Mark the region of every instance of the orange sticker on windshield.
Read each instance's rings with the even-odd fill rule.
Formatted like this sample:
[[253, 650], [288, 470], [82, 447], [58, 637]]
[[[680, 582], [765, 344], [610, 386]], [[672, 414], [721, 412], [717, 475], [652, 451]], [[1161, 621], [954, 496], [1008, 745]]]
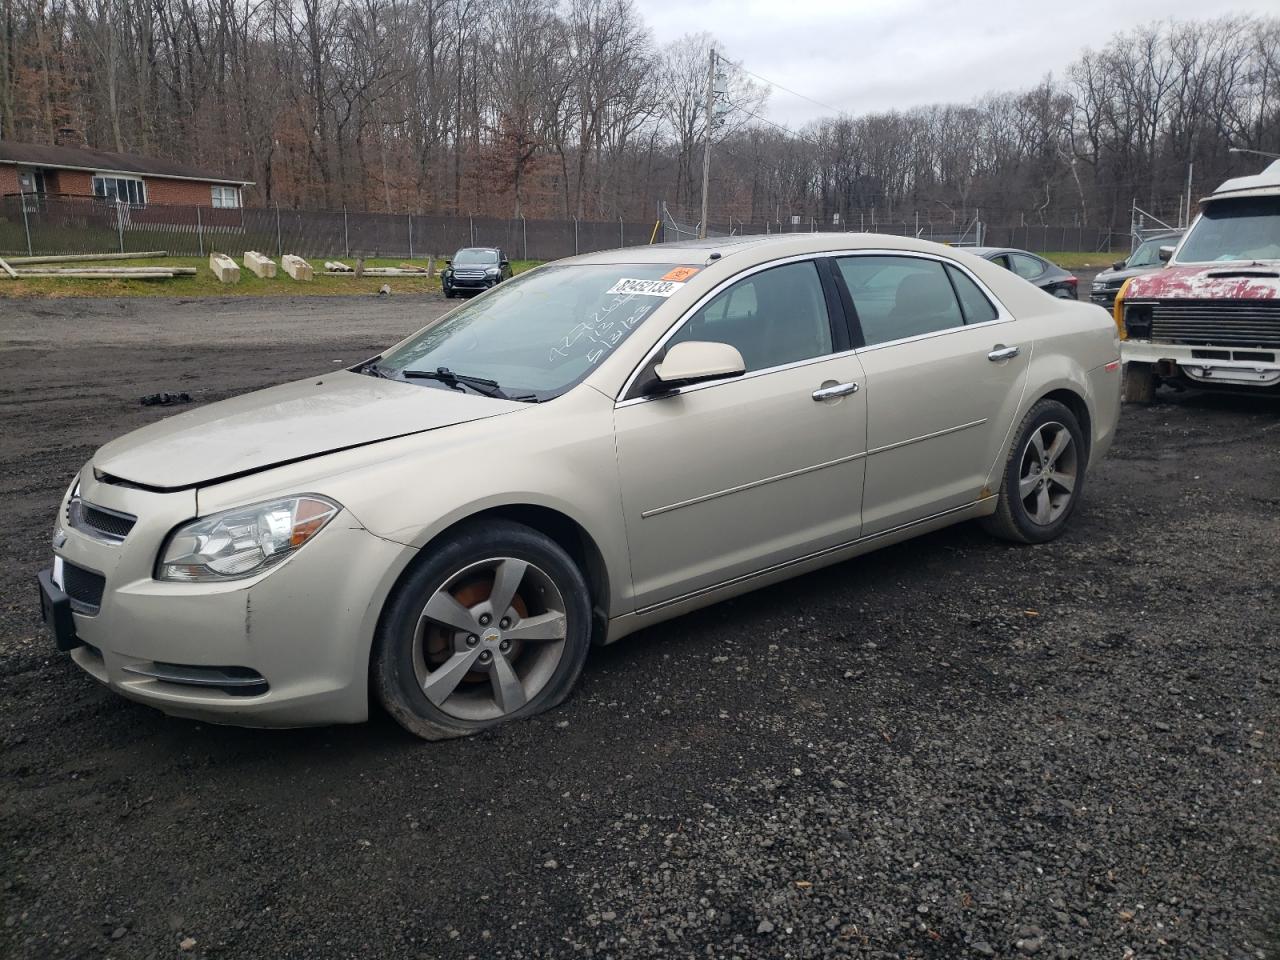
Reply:
[[699, 268], [683, 266], [674, 268], [660, 278], [665, 281], [684, 282], [699, 271]]

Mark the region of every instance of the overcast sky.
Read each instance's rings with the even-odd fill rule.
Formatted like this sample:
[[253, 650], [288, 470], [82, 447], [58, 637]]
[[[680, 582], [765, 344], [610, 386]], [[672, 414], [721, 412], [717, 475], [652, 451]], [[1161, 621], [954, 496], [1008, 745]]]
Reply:
[[[1228, 11], [1199, 0], [1079, 0], [1071, 3], [1049, 3], [1044, 0], [898, 0], [636, 0], [659, 44], [705, 29], [716, 37], [725, 55], [755, 73], [851, 114], [939, 102], [967, 102], [989, 91], [1027, 88], [1051, 71], [1058, 77], [1085, 47], [1102, 48], [1113, 33], [1155, 20], [1204, 18]], [[774, 87], [767, 116], [792, 127], [831, 112]], [[1228, 9], [1235, 12], [1275, 13], [1275, 2], [1234, 2]]]

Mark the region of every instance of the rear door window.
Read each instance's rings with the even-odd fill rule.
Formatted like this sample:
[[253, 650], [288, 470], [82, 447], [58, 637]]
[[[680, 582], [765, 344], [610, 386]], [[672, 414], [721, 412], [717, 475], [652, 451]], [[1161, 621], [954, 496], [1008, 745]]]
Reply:
[[852, 300], [865, 341], [868, 346], [922, 335], [964, 326], [965, 318], [943, 264], [934, 260], [912, 257], [869, 255], [837, 258], [837, 267]]
[[971, 278], [960, 269], [948, 264], [946, 269], [961, 305], [966, 325], [994, 321], [998, 315], [996, 308]]
[[1026, 254], [1015, 253], [1009, 255], [1013, 271], [1025, 279], [1033, 280], [1041, 276], [1045, 271], [1045, 264], [1038, 259]]

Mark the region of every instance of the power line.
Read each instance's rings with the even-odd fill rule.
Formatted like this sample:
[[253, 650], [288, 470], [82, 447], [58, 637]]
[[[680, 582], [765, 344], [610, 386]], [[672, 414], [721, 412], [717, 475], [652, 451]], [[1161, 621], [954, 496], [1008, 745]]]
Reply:
[[803, 140], [815, 146], [823, 146], [820, 142], [791, 129], [784, 125], [752, 111], [742, 104], [727, 100], [730, 106], [741, 111], [751, 117], [776, 128], [799, 140]]
[[[733, 64], [737, 69], [771, 86], [776, 87], [793, 95], [837, 114], [844, 115], [847, 111], [811, 97], [769, 79], [738, 64]], [[729, 63], [727, 58], [719, 57]]]

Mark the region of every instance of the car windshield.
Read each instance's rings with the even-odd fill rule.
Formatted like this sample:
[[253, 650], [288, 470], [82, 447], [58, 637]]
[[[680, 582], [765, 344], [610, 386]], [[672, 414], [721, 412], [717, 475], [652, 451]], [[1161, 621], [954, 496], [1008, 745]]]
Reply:
[[[435, 371], [443, 367], [459, 377], [486, 378], [496, 382], [507, 396], [529, 395], [541, 401], [557, 396], [579, 382], [682, 284], [660, 279], [672, 270], [672, 264], [577, 264], [546, 266], [499, 285], [388, 351], [378, 362], [378, 371], [397, 378], [409, 371]], [[416, 383], [451, 388], [443, 381], [414, 379]]]
[[1229, 198], [1211, 201], [1193, 227], [1177, 256], [1178, 263], [1203, 263], [1219, 261], [1262, 260], [1280, 260], [1280, 196]]
[[467, 266], [490, 265], [498, 263], [499, 258], [496, 250], [484, 249], [465, 249], [457, 252], [452, 261], [453, 266]]
[[1163, 266], [1159, 256], [1160, 246], [1174, 246], [1177, 242], [1177, 237], [1151, 238], [1141, 243], [1135, 251], [1131, 254], [1126, 262], [1126, 268], [1134, 268], [1156, 266]]

